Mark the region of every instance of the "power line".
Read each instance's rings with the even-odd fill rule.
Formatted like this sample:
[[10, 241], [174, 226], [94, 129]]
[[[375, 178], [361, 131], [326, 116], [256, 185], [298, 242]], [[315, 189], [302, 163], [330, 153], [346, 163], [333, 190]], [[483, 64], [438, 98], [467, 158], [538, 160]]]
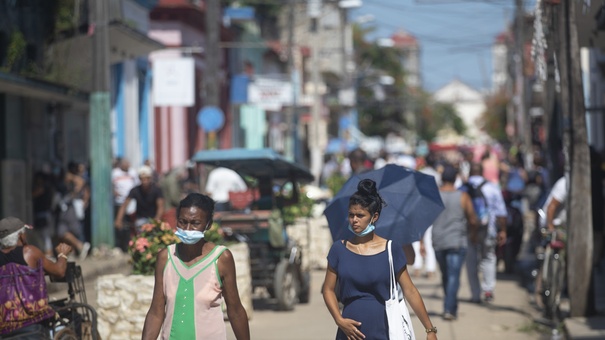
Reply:
[[[465, 15], [465, 16], [470, 15], [474, 16], [477, 15], [477, 11], [459, 11], [448, 9], [432, 8], [428, 9], [428, 6], [420, 6], [424, 4], [416, 2], [413, 10], [419, 11], [425, 8], [429, 10], [433, 13], [438, 13], [452, 15], [452, 14]], [[388, 3], [385, 3], [381, 1], [372, 1], [366, 0], [363, 5], [368, 5], [378, 7], [386, 8], [390, 10], [401, 11], [408, 13], [412, 8], [406, 5], [398, 3], [397, 5]], [[442, 0], [445, 1], [450, 1], [452, 2], [435, 3], [435, 5], [454, 5], [462, 3], [475, 3], [473, 4], [485, 3], [485, 1], [473, 0]], [[505, 8], [506, 1], [503, 1], [503, 5]], [[432, 4], [426, 3], [424, 5], [430, 5]]]

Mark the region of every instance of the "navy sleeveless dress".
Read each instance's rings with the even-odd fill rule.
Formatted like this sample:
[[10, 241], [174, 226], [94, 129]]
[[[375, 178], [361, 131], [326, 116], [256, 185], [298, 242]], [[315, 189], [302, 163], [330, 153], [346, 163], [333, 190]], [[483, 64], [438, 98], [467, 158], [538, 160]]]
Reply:
[[[342, 240], [338, 240], [332, 246], [328, 255], [328, 265], [335, 270], [338, 276], [338, 286], [340, 299], [344, 307], [341, 316], [361, 322], [360, 330], [365, 336], [365, 340], [388, 340], [388, 327], [385, 309], [385, 301], [390, 298], [389, 288], [390, 276], [388, 253], [385, 244], [385, 250], [375, 255], [360, 255], [346, 248]], [[394, 268], [397, 273], [403, 269], [407, 262], [404, 254], [402, 245], [393, 242], [392, 249]], [[346, 339], [345, 335], [339, 328], [335, 339]]]

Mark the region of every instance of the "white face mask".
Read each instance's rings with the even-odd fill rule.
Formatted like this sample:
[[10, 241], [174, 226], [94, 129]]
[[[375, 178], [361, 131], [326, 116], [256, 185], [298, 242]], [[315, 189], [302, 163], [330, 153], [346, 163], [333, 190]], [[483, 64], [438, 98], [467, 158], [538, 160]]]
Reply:
[[194, 230], [185, 230], [177, 227], [177, 232], [176, 230], [175, 234], [183, 243], [191, 245], [191, 244], [195, 244], [197, 243], [204, 238], [204, 233], [207, 228], [208, 228], [209, 222], [204, 229], [204, 231]]

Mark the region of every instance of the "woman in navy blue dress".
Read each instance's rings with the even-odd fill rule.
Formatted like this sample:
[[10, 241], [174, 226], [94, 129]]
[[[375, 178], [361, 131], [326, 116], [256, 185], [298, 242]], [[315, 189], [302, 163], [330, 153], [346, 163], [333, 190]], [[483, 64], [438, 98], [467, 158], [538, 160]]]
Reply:
[[[377, 191], [375, 182], [365, 178], [358, 185], [358, 191], [350, 197], [348, 218], [349, 228], [355, 236], [349, 240], [337, 240], [332, 246], [328, 255], [328, 266], [322, 292], [327, 307], [339, 328], [335, 339], [356, 340], [360, 339], [389, 340], [389, 334], [384, 302], [390, 298], [390, 275], [387, 245], [387, 240], [375, 234], [374, 229], [384, 203]], [[406, 268], [407, 264], [402, 245], [394, 242], [392, 248], [393, 261], [397, 279], [403, 290], [406, 299], [426, 330], [427, 339], [437, 339], [436, 329], [431, 322], [420, 294], [411, 280]], [[341, 314], [336, 289], [344, 307]]]

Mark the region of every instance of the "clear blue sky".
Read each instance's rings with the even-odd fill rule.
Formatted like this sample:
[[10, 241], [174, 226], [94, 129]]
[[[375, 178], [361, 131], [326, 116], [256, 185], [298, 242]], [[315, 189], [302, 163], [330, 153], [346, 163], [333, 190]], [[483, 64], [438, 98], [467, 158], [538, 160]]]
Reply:
[[[350, 20], [353, 21], [358, 17], [368, 14], [374, 15], [374, 21], [363, 25], [367, 27], [376, 27], [375, 31], [369, 36], [370, 40], [388, 37], [401, 28], [413, 34], [419, 41], [421, 48], [421, 76], [425, 90], [432, 92], [456, 78], [479, 90], [491, 88], [491, 47], [496, 36], [505, 30], [514, 15], [514, 0], [486, 0], [482, 1], [464, 0], [363, 0], [363, 6], [350, 12]], [[534, 8], [528, 4], [526, 8]]]

